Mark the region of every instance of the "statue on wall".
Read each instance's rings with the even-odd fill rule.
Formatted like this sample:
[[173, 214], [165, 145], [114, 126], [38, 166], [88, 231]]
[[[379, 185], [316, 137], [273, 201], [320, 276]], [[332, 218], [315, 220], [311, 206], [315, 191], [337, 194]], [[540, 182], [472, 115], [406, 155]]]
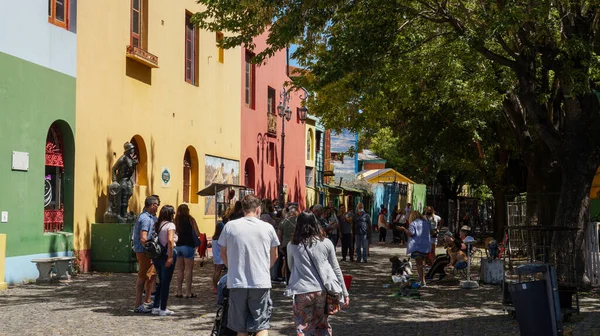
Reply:
[[135, 221], [135, 215], [132, 211], [128, 213], [127, 210], [129, 200], [133, 194], [133, 183], [131, 179], [136, 169], [138, 162], [135, 152], [135, 146], [131, 143], [127, 141], [124, 145], [124, 153], [117, 161], [112, 168], [112, 182], [108, 187], [108, 197], [109, 201], [108, 208], [104, 215], [104, 219], [105, 223], [131, 223]]

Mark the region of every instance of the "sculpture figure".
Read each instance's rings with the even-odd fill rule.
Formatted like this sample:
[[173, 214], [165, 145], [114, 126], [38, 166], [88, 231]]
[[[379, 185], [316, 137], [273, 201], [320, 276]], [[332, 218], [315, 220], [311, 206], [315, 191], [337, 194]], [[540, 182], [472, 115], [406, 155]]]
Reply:
[[109, 203], [108, 208], [104, 215], [105, 222], [131, 223], [135, 220], [135, 216], [133, 212], [127, 212], [128, 204], [129, 200], [133, 194], [133, 183], [131, 179], [136, 169], [138, 162], [135, 152], [135, 146], [129, 142], [124, 143], [124, 153], [112, 167], [112, 182], [108, 187]]

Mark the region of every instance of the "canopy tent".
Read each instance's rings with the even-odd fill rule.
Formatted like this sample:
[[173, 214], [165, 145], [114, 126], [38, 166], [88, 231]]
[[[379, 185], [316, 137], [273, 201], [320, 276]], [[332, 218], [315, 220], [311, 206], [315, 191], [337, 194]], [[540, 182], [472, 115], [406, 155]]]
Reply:
[[[208, 197], [212, 196], [216, 198], [218, 193], [229, 188], [236, 188], [240, 189], [240, 196], [242, 195], [241, 190], [252, 190], [253, 194], [253, 189], [246, 186], [240, 185], [231, 184], [217, 183], [213, 183], [198, 192], [197, 191], [197, 195]], [[218, 217], [219, 217], [217, 209], [217, 204], [215, 204], [215, 228], [218, 223]]]

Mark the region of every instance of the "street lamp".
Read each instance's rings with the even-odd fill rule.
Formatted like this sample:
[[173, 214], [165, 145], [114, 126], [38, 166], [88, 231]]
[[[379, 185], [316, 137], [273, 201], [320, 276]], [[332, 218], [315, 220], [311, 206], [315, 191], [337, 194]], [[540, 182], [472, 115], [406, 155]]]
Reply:
[[[281, 146], [281, 153], [280, 176], [278, 191], [278, 200], [281, 208], [284, 208], [284, 195], [283, 191], [284, 183], [284, 171], [285, 167], [284, 163], [285, 145], [285, 122], [291, 120], [292, 115], [292, 111], [289, 104], [291, 93], [291, 89], [286, 90], [284, 85], [280, 92], [280, 101], [277, 107], [278, 114], [282, 119]], [[305, 103], [308, 97], [308, 93], [305, 88], [300, 88], [304, 91], [304, 95], [300, 95], [299, 99], [303, 102], [302, 106], [299, 110], [299, 120], [304, 123], [307, 117], [308, 109], [305, 105]]]

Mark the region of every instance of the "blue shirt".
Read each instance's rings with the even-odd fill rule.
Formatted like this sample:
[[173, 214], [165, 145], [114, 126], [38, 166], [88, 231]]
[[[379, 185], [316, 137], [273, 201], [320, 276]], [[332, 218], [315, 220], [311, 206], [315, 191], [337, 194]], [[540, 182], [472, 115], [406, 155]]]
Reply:
[[429, 223], [426, 221], [421, 219], [417, 219], [410, 223], [408, 231], [413, 235], [409, 239], [407, 253], [418, 252], [425, 253], [429, 253], [431, 249], [431, 245], [430, 232], [431, 228]]
[[144, 247], [140, 240], [141, 232], [145, 231], [149, 233], [152, 232], [154, 225], [157, 221], [157, 218], [145, 211], [139, 215], [134, 226], [133, 231], [133, 250], [137, 253], [141, 253], [145, 252]]

